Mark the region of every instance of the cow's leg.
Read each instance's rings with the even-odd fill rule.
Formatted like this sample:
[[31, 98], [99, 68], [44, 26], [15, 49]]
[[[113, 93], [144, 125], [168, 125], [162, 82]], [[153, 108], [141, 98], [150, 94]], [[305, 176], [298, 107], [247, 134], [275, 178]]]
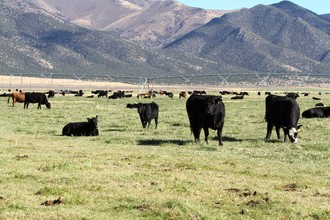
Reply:
[[269, 141], [272, 131], [273, 127], [274, 127], [271, 123], [267, 123], [267, 130], [266, 139], [265, 137], [266, 141]]
[[196, 143], [200, 142], [200, 134], [201, 128], [197, 127], [199, 128], [192, 128], [193, 133], [194, 135], [195, 141]]
[[39, 101], [37, 109], [41, 109], [41, 103]]
[[289, 131], [289, 130], [285, 128], [283, 129], [284, 131], [284, 140], [282, 141], [287, 142], [287, 139]]
[[155, 129], [157, 129], [158, 123], [158, 117], [155, 117]]
[[147, 127], [146, 126], [146, 120], [145, 122], [140, 114], [140, 120], [142, 124], [143, 128]]
[[207, 127], [205, 127], [203, 128], [205, 137], [205, 141], [208, 145], [208, 138], [209, 132]]
[[222, 132], [224, 124], [223, 121], [217, 131], [218, 138], [219, 142], [219, 145], [223, 145], [222, 140]]
[[280, 140], [281, 136], [280, 138], [280, 127], [276, 127], [275, 130], [276, 128], [276, 132], [278, 140]]

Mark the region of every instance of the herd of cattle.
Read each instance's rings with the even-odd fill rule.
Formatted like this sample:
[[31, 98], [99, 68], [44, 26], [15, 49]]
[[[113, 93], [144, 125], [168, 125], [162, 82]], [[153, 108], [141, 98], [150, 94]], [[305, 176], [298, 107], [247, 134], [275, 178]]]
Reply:
[[[225, 114], [225, 106], [222, 100], [222, 95], [227, 95], [231, 94], [235, 95], [230, 99], [244, 99], [244, 97], [249, 95], [247, 92], [233, 93], [226, 91], [221, 91], [219, 95], [206, 95], [206, 91], [195, 91], [191, 92], [179, 92], [179, 98], [186, 98], [188, 93], [190, 95], [186, 102], [186, 109], [188, 116], [191, 130], [194, 136], [195, 142], [199, 142], [201, 129], [203, 129], [206, 144], [208, 142], [209, 128], [217, 131], [219, 145], [223, 145], [222, 140], [222, 131], [224, 126]], [[266, 91], [265, 108], [265, 119], [267, 123], [267, 128], [266, 141], [270, 140], [271, 133], [274, 127], [279, 140], [280, 138], [280, 130], [283, 129], [284, 133], [284, 143], [288, 138], [293, 143], [297, 143], [298, 130], [302, 126], [298, 124], [300, 116], [300, 109], [296, 100], [300, 95], [297, 93], [288, 93], [284, 96], [275, 95]], [[11, 97], [13, 107], [16, 102], [24, 103], [24, 108], [28, 108], [29, 103], [38, 103], [37, 109], [41, 109], [41, 105], [46, 105], [47, 108], [51, 108], [51, 104], [48, 101], [46, 94], [48, 94], [48, 98], [54, 97], [56, 93], [52, 90], [43, 93], [39, 92], [24, 92], [20, 91], [7, 94], [5, 93], [0, 96], [8, 96], [8, 104]], [[99, 135], [98, 124], [98, 116], [89, 119], [88, 117], [87, 122], [73, 122], [64, 126], [62, 130], [62, 135], [73, 136], [95, 136]], [[151, 120], [155, 119], [155, 128], [157, 128], [159, 111], [159, 107], [154, 101], [150, 103], [139, 103], [127, 104], [126, 108], [136, 108], [140, 118], [143, 128], [150, 127]], [[321, 118], [330, 117], [330, 107], [325, 107], [321, 102], [315, 105], [317, 106], [307, 110], [302, 113], [302, 118]], [[119, 98], [132, 97], [132, 91], [118, 91], [109, 96], [107, 90], [96, 90], [91, 92], [99, 97], [106, 97], [110, 99], [115, 99]], [[173, 99], [173, 93], [164, 91], [158, 93], [151, 91], [145, 94], [139, 94], [136, 98], [146, 97], [150, 98], [156, 96], [156, 94], [165, 95]], [[82, 89], [77, 92], [71, 91], [61, 91], [61, 95], [70, 94], [77, 96], [84, 96]], [[320, 100], [320, 98], [312, 97], [316, 100]], [[305, 97], [309, 93], [304, 93]], [[261, 95], [259, 91], [257, 95]], [[91, 96], [86, 97], [91, 99]]]

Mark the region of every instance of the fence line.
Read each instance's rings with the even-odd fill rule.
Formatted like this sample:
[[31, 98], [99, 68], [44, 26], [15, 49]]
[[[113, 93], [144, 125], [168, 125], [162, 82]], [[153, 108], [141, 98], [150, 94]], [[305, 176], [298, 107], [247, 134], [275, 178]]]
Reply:
[[64, 74], [58, 73], [54, 74], [42, 73], [16, 74], [0, 74], [0, 88], [11, 88], [15, 87], [34, 88], [50, 88], [55, 87], [74, 88], [78, 87], [89, 88], [134, 88], [138, 88], [138, 90], [149, 89], [149, 84], [155, 84], [167, 86], [172, 85], [184, 85], [188, 86], [199, 85], [209, 85], [227, 87], [303, 87], [307, 86], [320, 87], [329, 87], [330, 83], [330, 74], [310, 74], [296, 73], [292, 74], [282, 73], [266, 73], [230, 74], [232, 73], [213, 75], [186, 75], [155, 77], [137, 77], [127, 76], [105, 75], [71, 74]]

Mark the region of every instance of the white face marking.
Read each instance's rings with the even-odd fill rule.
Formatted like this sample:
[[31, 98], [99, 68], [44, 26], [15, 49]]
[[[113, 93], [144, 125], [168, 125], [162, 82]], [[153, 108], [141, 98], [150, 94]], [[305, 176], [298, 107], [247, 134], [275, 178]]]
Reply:
[[288, 133], [289, 138], [292, 143], [297, 143], [298, 140], [297, 135], [298, 133], [296, 128], [291, 128], [289, 131], [289, 135]]

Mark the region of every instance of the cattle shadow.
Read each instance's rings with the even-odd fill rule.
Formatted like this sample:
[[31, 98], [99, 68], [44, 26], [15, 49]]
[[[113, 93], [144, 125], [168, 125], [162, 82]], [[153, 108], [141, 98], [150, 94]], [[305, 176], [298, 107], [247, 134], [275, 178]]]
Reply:
[[[232, 137], [227, 136], [223, 136], [222, 139], [223, 142], [243, 142], [244, 140], [243, 139], [239, 139]], [[217, 141], [218, 139], [218, 137], [216, 136], [213, 138], [211, 139]]]
[[157, 139], [153, 139], [151, 140], [138, 140], [137, 145], [154, 146], [159, 146], [163, 144], [173, 144], [181, 146], [188, 144], [186, 143], [191, 143], [192, 141], [188, 140], [190, 141], [184, 140], [163, 140]]
[[122, 132], [126, 130], [122, 128], [109, 128], [111, 129], [102, 130], [102, 132]]

